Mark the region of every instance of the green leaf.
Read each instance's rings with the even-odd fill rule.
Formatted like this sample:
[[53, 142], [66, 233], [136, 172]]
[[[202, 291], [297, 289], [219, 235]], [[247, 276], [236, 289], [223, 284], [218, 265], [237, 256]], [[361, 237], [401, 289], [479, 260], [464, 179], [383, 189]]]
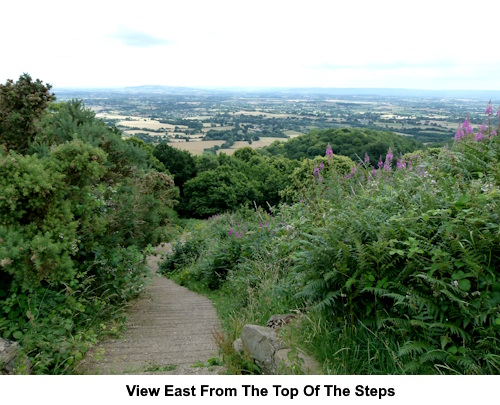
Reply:
[[356, 283], [357, 280], [354, 278], [352, 277], [348, 279], [345, 284], [345, 286], [348, 290], [354, 283]]
[[460, 271], [453, 273], [451, 277], [454, 280], [460, 280], [465, 278], [465, 274], [464, 272], [460, 270]]
[[23, 333], [22, 332], [18, 330], [19, 331], [15, 331], [12, 335], [14, 339], [19, 340], [23, 337]]
[[458, 352], [458, 348], [455, 346], [451, 346], [451, 347], [447, 349], [447, 352], [454, 355], [455, 354]]
[[471, 282], [467, 279], [464, 279], [459, 281], [458, 286], [462, 291], [466, 292], [470, 290], [471, 286]]
[[460, 208], [461, 207], [468, 203], [470, 200], [470, 198], [468, 196], [464, 195], [462, 196], [461, 196], [455, 204], [456, 206]]
[[497, 325], [500, 325], [500, 317], [497, 317], [495, 321], [496, 326]]

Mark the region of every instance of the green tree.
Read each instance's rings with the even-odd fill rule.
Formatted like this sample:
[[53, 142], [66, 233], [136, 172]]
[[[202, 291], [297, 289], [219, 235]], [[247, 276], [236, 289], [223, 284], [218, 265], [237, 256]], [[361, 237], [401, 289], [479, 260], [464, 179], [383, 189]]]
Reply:
[[197, 217], [205, 217], [216, 214], [235, 209], [240, 205], [255, 200], [258, 193], [257, 188], [255, 183], [251, 181], [241, 172], [233, 170], [230, 166], [224, 165], [211, 170], [200, 173], [197, 177], [186, 182], [184, 186], [185, 210]]
[[37, 133], [39, 121], [45, 112], [50, 102], [56, 99], [54, 95], [50, 93], [51, 85], [45, 85], [38, 79], [34, 82], [29, 74], [23, 73], [15, 84], [10, 78], [5, 85], [0, 85], [0, 144], [4, 144], [8, 150], [12, 149], [22, 153], [26, 152], [27, 148]]
[[155, 147], [153, 154], [166, 168], [174, 177], [175, 185], [179, 187], [182, 191], [185, 182], [192, 178], [196, 175], [196, 163], [194, 158], [189, 152], [180, 150], [172, 147], [166, 143], [162, 142]]

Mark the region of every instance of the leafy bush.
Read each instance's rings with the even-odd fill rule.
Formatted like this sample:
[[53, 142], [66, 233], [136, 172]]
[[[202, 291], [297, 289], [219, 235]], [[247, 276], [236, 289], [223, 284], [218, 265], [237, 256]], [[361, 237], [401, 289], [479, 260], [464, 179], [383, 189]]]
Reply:
[[165, 261], [160, 264], [160, 271], [166, 274], [181, 269], [197, 260], [203, 251], [206, 242], [200, 238], [189, 238], [185, 241], [174, 244], [172, 253], [168, 255]]
[[198, 173], [196, 177], [186, 182], [184, 186], [184, 199], [179, 208], [185, 214], [203, 218], [230, 210], [234, 210], [243, 205], [247, 206], [256, 204], [267, 207], [277, 205], [281, 200], [281, 193], [288, 186], [290, 177], [294, 169], [300, 164], [281, 157], [277, 158], [262, 157], [250, 148], [241, 148], [233, 157], [222, 154], [216, 157], [204, 156], [197, 158], [197, 167]]
[[500, 289], [499, 174], [500, 143], [497, 137], [498, 129], [491, 126], [492, 108], [487, 108], [488, 126], [479, 127], [476, 134], [466, 123], [458, 130], [454, 147], [405, 154], [395, 159], [391, 148], [384, 157], [371, 162], [368, 154], [356, 165], [340, 170], [332, 150], [328, 147], [326, 158], [314, 162], [304, 162], [297, 173], [302, 187], [294, 189], [299, 202], [273, 210], [273, 216], [244, 209], [210, 219], [205, 236], [207, 246], [194, 264], [178, 270], [172, 277], [181, 276], [187, 285], [205, 292], [214, 298], [229, 336], [238, 335], [240, 326], [248, 322], [263, 324], [272, 313], [299, 311], [302, 315], [295, 340], [304, 344], [323, 362], [325, 371], [334, 373], [469, 374], [500, 374]]
[[[469, 140], [455, 144], [453, 150], [442, 150], [438, 156], [431, 155], [415, 164], [391, 173], [390, 165], [385, 168], [359, 170], [349, 179], [335, 177], [318, 183], [319, 193], [310, 195], [309, 207], [322, 207], [322, 214], [313, 216], [310, 225], [300, 234], [302, 248], [296, 255], [295, 273], [303, 280], [304, 287], [300, 294], [328, 319], [341, 323], [346, 319], [351, 326], [360, 321], [368, 327], [399, 341], [400, 347], [398, 355], [405, 359], [405, 372], [425, 373], [434, 371], [466, 373], [498, 373], [500, 369], [500, 300], [498, 274], [500, 254], [498, 235], [498, 169], [499, 145], [496, 139], [479, 143]], [[316, 203], [325, 197], [331, 204]]]
[[12, 149], [24, 153], [35, 136], [37, 132], [37, 127], [47, 108], [50, 102], [55, 99], [54, 95], [50, 93], [51, 85], [45, 85], [39, 80], [33, 81], [29, 74], [22, 74], [16, 83], [10, 79], [5, 84], [0, 84], [0, 145], [4, 144], [7, 149]]
[[[125, 301], [137, 296], [150, 276], [144, 260], [149, 244], [161, 242], [175, 233], [170, 217], [179, 194], [169, 174], [152, 170], [152, 165], [162, 168], [143, 144], [122, 141], [120, 131], [107, 127], [78, 101], [56, 104], [47, 110], [49, 96], [39, 100], [40, 91], [46, 95], [49, 87], [40, 88], [41, 82], [29, 84], [29, 77], [22, 77], [23, 86], [10, 82], [0, 88], [0, 171], [0, 333], [3, 337], [19, 341], [32, 362], [35, 373], [70, 373], [72, 368], [95, 341], [107, 322], [113, 322]], [[13, 127], [11, 117], [29, 117], [27, 133]], [[36, 104], [31, 113], [26, 103], [9, 103], [17, 97]], [[10, 90], [4, 103], [5, 89]], [[25, 94], [27, 89], [34, 94]]]

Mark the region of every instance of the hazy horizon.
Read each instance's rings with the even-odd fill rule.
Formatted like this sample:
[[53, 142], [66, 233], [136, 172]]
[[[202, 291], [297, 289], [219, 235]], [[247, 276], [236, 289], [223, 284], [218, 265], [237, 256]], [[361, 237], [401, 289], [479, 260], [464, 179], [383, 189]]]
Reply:
[[[59, 0], [36, 1], [28, 0], [24, 3], [10, 2], [4, 5], [0, 35], [4, 57], [0, 69], [0, 83], [17, 78], [25, 72], [58, 88], [118, 88], [151, 84], [155, 85], [196, 88], [343, 88], [404, 89], [430, 91], [500, 90], [500, 54], [495, 52], [492, 34], [497, 23], [496, 2], [487, 0], [475, 7], [466, 2], [444, 3], [427, 0], [409, 4], [393, 0], [346, 2], [330, 2], [311, 0], [307, 3], [278, 0], [270, 2], [261, 0], [245, 3], [226, 0], [169, 2], [142, 1], [140, 5], [131, 1], [87, 1], [84, 7], [78, 7]], [[481, 21], [481, 30], [473, 24]]]
[[316, 96], [361, 97], [365, 96], [369, 98], [376, 97], [412, 97], [482, 99], [488, 99], [496, 103], [500, 102], [500, 91], [494, 90], [480, 90], [474, 89], [466, 90], [460, 89], [454, 90], [432, 89], [378, 88], [351, 88], [287, 87], [243, 87], [239, 86], [225, 87], [197, 86], [199, 87], [179, 86], [145, 85], [138, 86], [107, 87], [87, 87], [83, 88], [71, 87], [55, 87], [51, 89], [56, 94], [103, 93], [148, 94], [178, 94], [195, 95], [199, 93], [244, 93], [248, 95], [257, 94], [263, 95], [302, 96], [312, 95]]

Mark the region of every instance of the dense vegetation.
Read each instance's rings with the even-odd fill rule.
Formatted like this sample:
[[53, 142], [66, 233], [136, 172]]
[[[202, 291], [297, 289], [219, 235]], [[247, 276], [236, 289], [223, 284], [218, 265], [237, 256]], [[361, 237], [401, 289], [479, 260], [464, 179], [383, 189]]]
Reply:
[[312, 130], [308, 133], [285, 142], [281, 142], [277, 141], [267, 147], [262, 148], [261, 153], [270, 156], [283, 156], [290, 159], [312, 158], [323, 155], [328, 143], [330, 144], [332, 151], [335, 155], [340, 155], [347, 156], [356, 162], [360, 160], [366, 153], [373, 158], [377, 159], [385, 154], [390, 146], [396, 156], [419, 149], [423, 148], [422, 143], [411, 138], [398, 135], [391, 132], [385, 132], [363, 129], [342, 128], [341, 129]]
[[0, 336], [18, 341], [30, 359], [35, 373], [61, 373], [69, 371], [95, 341], [127, 300], [136, 296], [147, 282], [148, 272], [145, 263], [145, 247], [173, 237], [173, 230], [169, 216], [178, 197], [178, 191], [166, 169], [152, 154], [152, 148], [137, 140], [123, 142], [120, 132], [105, 125], [78, 101], [55, 103], [49, 87], [25, 74], [16, 82], [10, 81], [0, 87]]
[[317, 165], [321, 164], [321, 156], [328, 145], [331, 145], [337, 170], [346, 175], [365, 152], [360, 152], [366, 147], [371, 154], [377, 157], [382, 155], [389, 148], [400, 154], [416, 150], [424, 145], [416, 141], [392, 133], [353, 129], [314, 131], [285, 142], [276, 142], [266, 148], [256, 151], [248, 147], [237, 150], [233, 156], [208, 154], [196, 158], [188, 152], [176, 149], [163, 142], [156, 146], [153, 153], [174, 176], [176, 186], [181, 189], [182, 202], [179, 206], [180, 213], [184, 216], [202, 218], [236, 209], [243, 205], [275, 206], [282, 202], [290, 201], [308, 181], [308, 173]]
[[182, 284], [210, 295], [214, 299], [224, 322], [226, 338], [219, 341], [227, 362], [243, 364], [231, 348], [232, 341], [246, 322], [265, 324], [270, 314], [296, 312], [301, 314], [299, 321], [286, 336], [322, 361], [325, 373], [370, 374], [500, 374], [500, 234], [499, 230], [500, 144], [489, 104], [487, 111], [488, 124], [473, 133], [468, 120], [458, 132], [453, 147], [403, 155], [396, 160], [391, 149], [380, 162], [363, 153], [364, 159], [347, 174], [340, 173], [329, 148], [326, 158], [312, 167], [296, 202], [271, 211], [244, 209], [213, 217], [191, 234], [184, 244], [179, 243], [161, 269]]
[[417, 151], [423, 144], [391, 133], [357, 129], [316, 130], [284, 143], [275, 143], [260, 152], [244, 147], [231, 156], [206, 154], [198, 158], [162, 143], [154, 146], [134, 138], [123, 141], [119, 130], [102, 122], [78, 100], [57, 103], [48, 86], [26, 74], [0, 87], [0, 336], [19, 342], [31, 361], [35, 373], [68, 373], [103, 332], [110, 328], [124, 302], [138, 295], [149, 277], [144, 258], [149, 246], [176, 236], [174, 207], [185, 217], [209, 218], [175, 245], [174, 251], [161, 266], [163, 272], [182, 284], [212, 296], [224, 322], [225, 334], [218, 339], [227, 364], [237, 373], [252, 368], [232, 350], [232, 342], [246, 322], [264, 324], [271, 314], [293, 312], [301, 314], [293, 328], [283, 330], [284, 337], [320, 359], [326, 373], [371, 374], [500, 374], [500, 233], [499, 228], [500, 144], [491, 102], [486, 109], [486, 122], [474, 131], [468, 118], [458, 130], [452, 147]]

